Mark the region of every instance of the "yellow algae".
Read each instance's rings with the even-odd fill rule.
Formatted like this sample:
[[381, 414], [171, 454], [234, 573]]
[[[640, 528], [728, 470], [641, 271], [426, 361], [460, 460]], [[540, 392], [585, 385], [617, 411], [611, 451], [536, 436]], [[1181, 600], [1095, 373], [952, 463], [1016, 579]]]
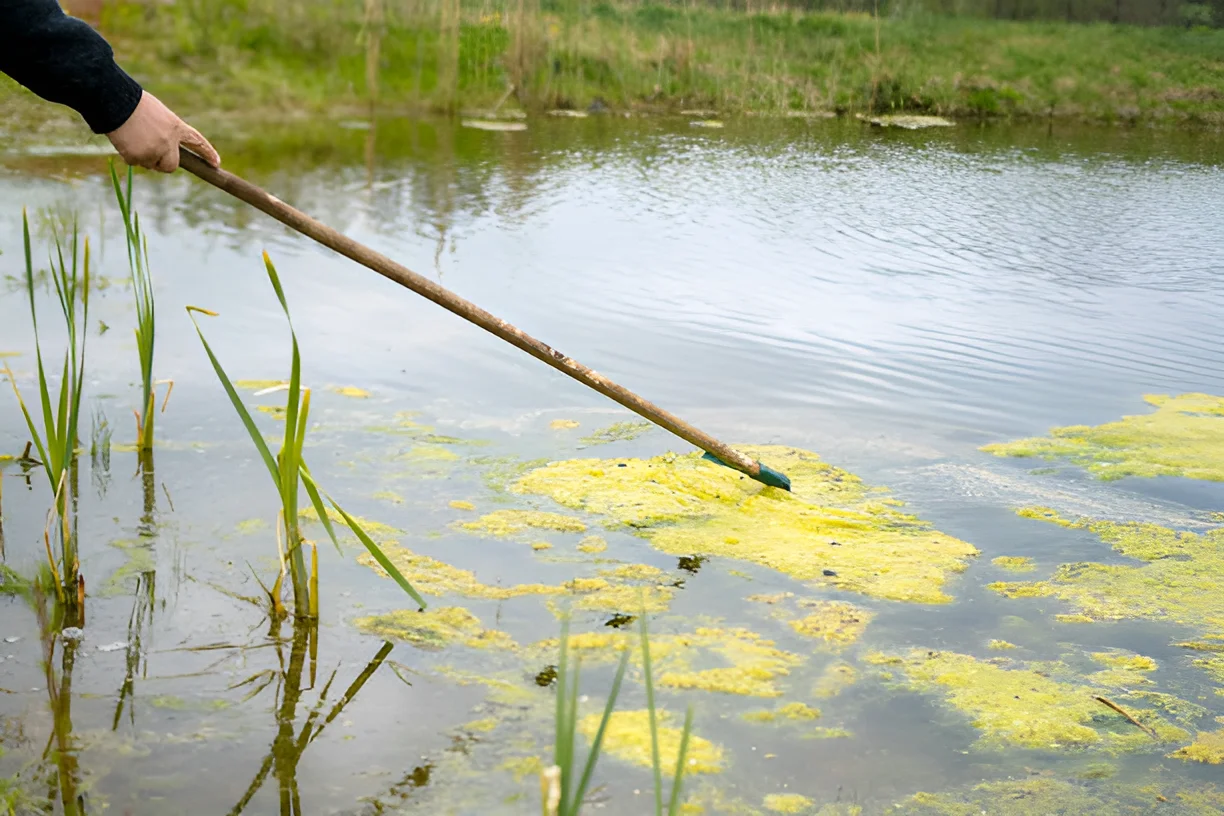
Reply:
[[627, 580], [657, 580], [664, 575], [664, 571], [654, 566], [643, 564], [629, 564], [607, 569], [602, 569], [598, 571], [600, 575]]
[[1029, 572], [1034, 571], [1035, 567], [1031, 558], [1020, 556], [1002, 556], [992, 559], [991, 563], [1003, 569], [1013, 572]]
[[275, 419], [284, 421], [286, 417], [286, 407], [283, 405], [257, 405], [256, 410], [270, 415]]
[[425, 444], [415, 446], [399, 455], [396, 459], [412, 462], [447, 462], [460, 460], [459, 454], [440, 444]]
[[812, 800], [799, 794], [769, 794], [764, 797], [763, 806], [768, 812], [786, 814], [798, 814], [810, 809], [814, 804]]
[[580, 423], [574, 420], [564, 419], [555, 419], [550, 422], [550, 428], [556, 430], [564, 430], [573, 429], [579, 427]]
[[817, 727], [801, 734], [801, 738], [808, 739], [825, 739], [848, 738], [854, 735], [847, 729], [840, 727]]
[[235, 528], [239, 534], [246, 535], [264, 531], [270, 529], [270, 526], [266, 519], [256, 517], [256, 518], [247, 519], [238, 523]]
[[[399, 529], [386, 524], [355, 515], [349, 514], [352, 519], [374, 540], [380, 544], [397, 542], [404, 533]], [[334, 508], [328, 507], [327, 512], [328, 517], [335, 527], [337, 534], [342, 534], [350, 531], [344, 519]], [[307, 507], [299, 512], [300, 521], [317, 523], [319, 519], [317, 511], [312, 507]]]
[[749, 602], [762, 603], [770, 605], [775, 605], [795, 596], [793, 592], [779, 592], [771, 594], [756, 594], [745, 597], [745, 600]]
[[836, 645], [847, 645], [853, 643], [859, 639], [873, 616], [870, 612], [841, 601], [821, 601], [808, 604], [816, 611], [801, 619], [791, 621], [790, 625], [800, 635]]
[[1198, 734], [1194, 742], [1168, 755], [1173, 758], [1216, 765], [1224, 764], [1224, 728], [1213, 732], [1202, 732]]
[[997, 639], [993, 639], [988, 643], [988, 648], [992, 650], [1012, 650], [1018, 648], [1016, 645], [1005, 640]]
[[821, 716], [821, 710], [809, 706], [801, 702], [792, 702], [771, 710], [767, 709], [748, 712], [743, 715], [743, 719], [753, 722], [774, 722], [778, 720], [809, 721], [817, 719]]
[[[652, 750], [648, 710], [615, 711], [610, 717], [604, 738], [603, 751], [621, 760], [644, 767], [652, 767]], [[722, 770], [723, 756], [722, 747], [691, 733], [687, 749], [686, 774], [703, 773], [716, 773]], [[682, 735], [681, 729], [669, 725], [676, 717], [664, 710], [656, 710], [659, 754], [663, 768], [675, 768]], [[578, 725], [579, 731], [588, 738], [593, 738], [599, 726], [602, 714], [592, 714], [582, 718]]]
[[1217, 652], [1224, 652], [1224, 635], [1215, 634], [1205, 636], [1199, 640], [1180, 642], [1173, 644], [1179, 647], [1200, 651]]
[[512, 774], [516, 782], [520, 782], [529, 777], [536, 777], [544, 768], [544, 764], [540, 758], [536, 756], [519, 757], [506, 760], [499, 766], [499, 770], [506, 770]]
[[473, 511], [476, 509], [474, 504], [471, 502], [463, 500], [453, 500], [448, 503], [451, 508], [466, 511]]
[[[651, 658], [657, 685], [664, 687], [692, 689], [747, 696], [778, 697], [782, 693], [776, 682], [803, 662], [801, 656], [777, 649], [774, 643], [747, 629], [702, 627], [689, 634], [652, 635], [650, 643]], [[640, 665], [640, 656], [636, 651], [636, 635], [624, 631], [571, 635], [569, 646], [572, 653], [582, 656], [584, 660], [614, 661], [623, 649], [631, 649], [631, 658], [635, 665]], [[537, 644], [536, 648], [550, 654], [555, 652], [559, 644], [555, 639]]]
[[744, 446], [741, 450], [789, 474], [794, 493], [769, 488], [698, 456], [669, 454], [649, 459], [585, 459], [557, 462], [524, 474], [513, 486], [514, 491], [548, 496], [563, 506], [603, 515], [612, 523], [633, 527], [657, 548], [669, 554], [687, 556], [696, 553], [727, 557], [772, 568], [801, 580], [812, 581], [881, 598], [938, 604], [951, 600], [943, 590], [949, 576], [963, 571], [978, 551], [972, 545], [933, 530], [926, 522], [902, 512], [880, 491], [863, 484], [856, 476], [821, 461], [815, 454], [781, 446]]
[[607, 549], [607, 542], [603, 537], [596, 535], [588, 535], [581, 540], [578, 545], [578, 550], [582, 552], [591, 554], [603, 552]]
[[494, 717], [490, 717], [469, 722], [462, 726], [462, 730], [468, 731], [485, 733], [490, 732], [496, 729], [501, 721]]
[[1054, 616], [1056, 622], [1063, 623], [1092, 623], [1096, 621], [1092, 618], [1081, 614], [1059, 614]]
[[1109, 668], [1133, 671], [1155, 671], [1158, 667], [1157, 662], [1152, 658], [1130, 652], [1114, 651], [1112, 652], [1096, 652], [1089, 654], [1093, 660]]
[[[418, 554], [402, 546], [392, 544], [383, 546], [384, 554], [421, 594], [436, 596], [455, 594], [471, 597], [500, 600], [527, 595], [555, 595], [567, 593], [566, 587], [537, 584], [516, 585], [508, 587], [491, 586], [480, 582], [472, 572], [458, 568], [428, 556]], [[389, 577], [368, 552], [357, 557], [359, 562], [373, 569], [381, 575]]]
[[371, 395], [369, 391], [357, 387], [349, 386], [334, 386], [328, 389], [339, 395], [352, 398], [363, 399], [369, 398]]
[[1143, 477], [1174, 476], [1224, 482], [1224, 397], [1189, 392], [1179, 396], [1145, 395], [1144, 400], [1157, 410], [1147, 414], [1124, 416], [1121, 420], [1097, 426], [1078, 425], [1052, 429], [1050, 436], [984, 446], [982, 450], [1001, 456], [1065, 459], [1088, 470], [1099, 478], [1110, 480], [1131, 476]]
[[500, 537], [509, 537], [534, 529], [540, 529], [561, 532], [584, 532], [587, 528], [581, 520], [562, 514], [530, 510], [499, 510], [485, 515], [474, 521], [461, 524], [463, 529]]
[[1195, 659], [1193, 665], [1205, 671], [1217, 682], [1224, 683], [1224, 656], [1213, 656], [1211, 657]]
[[403, 504], [404, 500], [403, 497], [393, 491], [388, 490], [384, 490], [373, 493], [373, 498], [377, 500], [384, 501], [394, 504]]
[[616, 423], [596, 431], [580, 440], [582, 444], [589, 446], [636, 439], [654, 428], [653, 423], [646, 421], [626, 421]]
[[[915, 650], [904, 659], [904, 671], [913, 689], [942, 695], [948, 705], [968, 715], [973, 726], [983, 732], [979, 742], [983, 747], [1062, 748], [1089, 748], [1115, 752], [1151, 747], [1153, 741], [1149, 735], [1094, 698], [1103, 692], [1096, 688], [1059, 681], [1040, 668], [1005, 668], [994, 662], [984, 662], [964, 654]], [[1186, 731], [1169, 723], [1155, 710], [1128, 705], [1128, 712], [1158, 735], [1157, 743], [1181, 740]]]
[[577, 597], [573, 607], [580, 610], [593, 611], [622, 612], [631, 614], [643, 611], [651, 614], [666, 611], [669, 607], [675, 591], [671, 587], [653, 586], [615, 585], [601, 579], [580, 580], [565, 585]]
[[1008, 597], [1055, 597], [1072, 605], [1074, 614], [1057, 618], [1065, 622], [1083, 622], [1142, 618], [1169, 621], [1197, 628], [1224, 629], [1224, 594], [1218, 591], [1219, 576], [1224, 573], [1224, 526], [1199, 533], [1180, 531], [1150, 523], [1109, 521], [1086, 518], [1071, 520], [1040, 507], [1040, 513], [1028, 515], [1071, 528], [1089, 530], [1119, 553], [1137, 560], [1137, 564], [1104, 564], [1088, 562], [1064, 564], [1046, 581], [993, 583], [988, 587]]
[[283, 387], [287, 388], [290, 383], [286, 380], [271, 380], [250, 379], [246, 380], [238, 380], [233, 383], [236, 388], [245, 390], [260, 391], [272, 388]]
[[459, 607], [441, 607], [424, 611], [410, 610], [399, 610], [387, 613], [359, 618], [355, 622], [356, 626], [366, 632], [388, 639], [401, 640], [422, 648], [440, 648], [456, 643], [475, 648], [493, 648], [504, 650], [517, 648], [514, 642], [505, 632], [483, 629], [479, 619], [471, 613]]
[[857, 670], [848, 663], [836, 663], [827, 666], [813, 686], [812, 695], [818, 698], [831, 698], [837, 696], [856, 682], [858, 675]]
[[1120, 816], [1121, 811], [1082, 786], [1046, 777], [1037, 776], [1019, 779], [979, 784], [964, 792], [932, 794], [924, 792], [916, 794], [894, 808], [893, 812], [910, 816], [979, 816], [984, 813], [993, 816], [1033, 816], [1049, 814], [1096, 814], [1100, 816]]

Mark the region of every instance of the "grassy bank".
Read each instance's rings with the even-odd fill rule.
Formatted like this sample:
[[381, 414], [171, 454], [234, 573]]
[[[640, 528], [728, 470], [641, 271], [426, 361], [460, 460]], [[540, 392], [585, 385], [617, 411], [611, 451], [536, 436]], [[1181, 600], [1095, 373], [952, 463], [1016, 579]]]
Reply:
[[[528, 0], [390, 0], [313, 0], [291, 4], [281, 0], [180, 0], [172, 4], [122, 4], [106, 7], [100, 24], [126, 66], [155, 93], [187, 112], [272, 113], [364, 108], [373, 97], [383, 109], [459, 110], [494, 106], [514, 87], [505, 104], [533, 110], [586, 107], [598, 99], [614, 109], [710, 109], [726, 114], [752, 111], [925, 112], [957, 117], [1075, 118], [1092, 120], [1224, 123], [1224, 30], [1004, 21], [923, 15], [874, 18], [869, 14], [776, 12], [750, 14], [699, 7]], [[8, 85], [8, 108], [19, 105]]]

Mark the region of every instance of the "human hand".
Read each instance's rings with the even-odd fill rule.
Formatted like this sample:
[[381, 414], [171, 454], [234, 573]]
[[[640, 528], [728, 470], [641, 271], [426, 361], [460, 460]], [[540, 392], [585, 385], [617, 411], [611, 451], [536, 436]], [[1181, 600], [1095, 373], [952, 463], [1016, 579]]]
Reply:
[[172, 174], [179, 166], [179, 145], [188, 148], [214, 167], [219, 167], [220, 157], [210, 143], [196, 130], [186, 123], [149, 92], [144, 91], [138, 105], [125, 123], [106, 135], [127, 164]]

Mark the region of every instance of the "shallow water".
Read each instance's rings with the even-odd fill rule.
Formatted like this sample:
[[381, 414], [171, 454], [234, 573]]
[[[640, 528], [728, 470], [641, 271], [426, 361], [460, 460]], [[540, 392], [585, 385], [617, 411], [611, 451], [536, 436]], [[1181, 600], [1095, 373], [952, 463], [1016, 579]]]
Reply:
[[[1143, 394], [1224, 393], [1222, 155], [1210, 136], [1146, 131], [975, 128], [892, 133], [843, 122], [729, 122], [724, 130], [692, 129], [685, 122], [547, 119], [511, 134], [389, 119], [367, 129], [292, 125], [218, 139], [228, 167], [715, 434], [735, 442], [806, 448], [905, 501], [907, 510], [982, 551], [946, 588], [952, 604], [906, 604], [806, 585], [765, 567], [714, 557], [693, 572], [624, 530], [609, 531], [607, 559], [654, 565], [685, 581], [655, 631], [691, 631], [694, 619], [750, 628], [804, 658], [774, 700], [704, 692], [664, 693], [669, 709], [696, 704], [697, 733], [724, 746], [726, 771], [693, 779], [693, 792], [733, 813], [780, 792], [882, 812], [912, 795], [1039, 773], [1072, 780], [1094, 761], [1114, 764], [1117, 778], [1189, 788], [1211, 778], [1211, 767], [1164, 758], [1177, 744], [1113, 758], [1087, 752], [982, 750], [970, 719], [930, 694], [901, 691], [872, 674], [868, 651], [948, 650], [990, 659], [992, 638], [1021, 643], [1024, 660], [1052, 661], [1111, 648], [1131, 649], [1161, 663], [1153, 687], [1207, 708], [1191, 732], [1224, 712], [1224, 696], [1173, 645], [1188, 629], [1149, 621], [1059, 626], [1054, 599], [1006, 599], [985, 586], [1010, 577], [989, 560], [1027, 554], [1043, 579], [1058, 563], [1125, 561], [1092, 535], [1015, 516], [1018, 506], [1203, 530], [1224, 497], [1222, 484], [1166, 478], [1102, 482], [1071, 466], [1043, 473], [1033, 461], [996, 459], [979, 446], [1148, 411]], [[91, 589], [85, 641], [70, 650], [72, 749], [86, 812], [160, 813], [299, 812], [536, 813], [537, 780], [496, 769], [506, 759], [550, 755], [550, 693], [532, 680], [547, 660], [460, 648], [426, 651], [359, 632], [354, 619], [409, 605], [395, 587], [355, 561], [359, 549], [321, 547], [323, 608], [316, 674], [288, 622], [276, 632], [248, 597], [275, 571], [274, 495], [182, 309], [189, 304], [221, 312], [201, 325], [233, 378], [275, 380], [288, 372], [288, 333], [258, 256], [266, 247], [285, 281], [309, 383], [316, 389], [311, 468], [347, 510], [392, 526], [411, 549], [474, 572], [484, 584], [559, 583], [594, 570], [596, 557], [575, 550], [580, 534], [544, 534], [549, 551], [454, 528], [477, 514], [449, 506], [559, 508], [491, 485], [503, 462], [659, 454], [688, 447], [660, 431], [588, 449], [580, 436], [631, 416], [435, 306], [311, 245], [190, 178], [140, 176], [137, 192], [158, 289], [157, 375], [174, 380], [152, 478], [138, 476], [135, 455], [117, 450], [81, 478], [82, 567]], [[42, 248], [48, 212], [77, 213], [108, 286], [97, 293], [89, 351], [90, 394], [121, 442], [131, 442], [138, 373], [124, 252], [102, 158], [13, 149], [0, 168], [0, 346], [23, 388], [32, 388], [33, 346], [21, 276], [20, 207], [29, 206]], [[25, 603], [0, 599], [0, 672], [0, 777], [19, 772], [52, 798], [41, 756], [53, 726], [37, 620]], [[861, 642], [840, 654], [814, 647], [745, 596], [783, 591], [851, 601], [876, 613]], [[39, 563], [48, 492], [44, 474], [1, 463], [5, 562], [22, 571]], [[461, 605], [526, 647], [558, 633], [544, 597], [497, 599], [431, 598], [431, 605]], [[606, 756], [599, 799], [610, 813], [643, 813], [649, 773]], [[801, 698], [821, 707], [820, 726], [847, 728], [847, 738], [805, 739], [802, 727], [747, 724], [739, 715]], [[811, 684], [840, 659], [856, 665], [862, 679], [841, 695], [812, 701]], [[19, 453], [27, 436], [13, 400], [0, 410], [0, 452]], [[286, 750], [325, 719], [351, 682], [380, 654], [368, 681], [304, 749]], [[395, 423], [407, 411], [453, 440], [430, 448]], [[503, 678], [522, 692], [506, 701], [455, 673]], [[594, 699], [607, 687], [606, 666], [584, 673]], [[608, 614], [584, 613], [575, 626], [599, 632]], [[345, 385], [369, 391], [363, 400], [326, 390]], [[578, 420], [576, 431], [550, 429], [552, 419]], [[59, 341], [49, 316], [43, 344]], [[642, 705], [636, 684], [625, 705]]]

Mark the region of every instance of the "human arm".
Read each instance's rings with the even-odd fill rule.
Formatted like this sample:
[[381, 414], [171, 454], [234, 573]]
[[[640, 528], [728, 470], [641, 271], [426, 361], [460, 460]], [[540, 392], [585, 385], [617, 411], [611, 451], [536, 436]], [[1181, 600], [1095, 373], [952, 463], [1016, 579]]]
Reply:
[[207, 140], [146, 91], [115, 63], [112, 47], [86, 23], [65, 14], [56, 0], [0, 0], [0, 70], [40, 97], [67, 106], [78, 112], [93, 132], [106, 134], [126, 162], [171, 173], [178, 165], [178, 146], [182, 144], [217, 166], [219, 158]]

